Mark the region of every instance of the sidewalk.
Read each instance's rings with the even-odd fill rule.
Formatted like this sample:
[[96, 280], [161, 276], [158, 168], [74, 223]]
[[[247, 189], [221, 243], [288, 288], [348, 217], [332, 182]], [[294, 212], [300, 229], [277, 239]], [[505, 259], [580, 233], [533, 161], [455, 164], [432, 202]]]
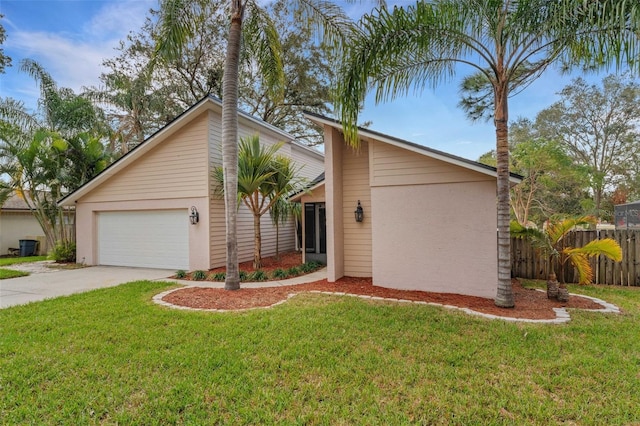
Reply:
[[[326, 267], [311, 273], [288, 279], [274, 281], [254, 282], [240, 282], [240, 288], [256, 288], [275, 287], [295, 285], [313, 282], [325, 279], [327, 275]], [[225, 282], [209, 281], [199, 281], [165, 278], [156, 281], [175, 282], [184, 286], [208, 288], [224, 288]]]

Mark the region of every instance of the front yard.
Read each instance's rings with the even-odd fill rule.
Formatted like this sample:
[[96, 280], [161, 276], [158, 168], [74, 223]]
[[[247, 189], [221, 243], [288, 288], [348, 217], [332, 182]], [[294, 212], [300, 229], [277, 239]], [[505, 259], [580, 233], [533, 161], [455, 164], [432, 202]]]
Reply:
[[347, 297], [302, 294], [275, 308], [237, 313], [209, 313], [169, 310], [153, 304], [150, 297], [172, 286], [168, 283], [141, 281], [98, 291], [0, 310], [0, 424], [242, 424], [287, 423], [320, 424], [551, 424], [632, 424], [640, 422], [640, 341], [637, 337], [640, 318], [640, 288], [575, 287], [570, 290], [608, 300], [624, 309], [621, 315], [573, 311], [571, 323], [563, 325], [537, 325], [488, 320], [436, 307], [369, 301]]
[[33, 262], [44, 260], [48, 257], [44, 256], [32, 256], [30, 257], [14, 257], [0, 258], [0, 280], [5, 279], [20, 277], [30, 275], [27, 273], [22, 271], [18, 271], [5, 267], [18, 264]]

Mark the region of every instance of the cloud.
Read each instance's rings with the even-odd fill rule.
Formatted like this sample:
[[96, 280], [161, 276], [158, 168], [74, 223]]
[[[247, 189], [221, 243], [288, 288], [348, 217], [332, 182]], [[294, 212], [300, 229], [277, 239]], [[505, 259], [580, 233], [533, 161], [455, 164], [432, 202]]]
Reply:
[[15, 63], [26, 57], [36, 60], [51, 74], [59, 86], [72, 88], [76, 93], [84, 86], [98, 85], [100, 75], [103, 71], [102, 62], [106, 59], [116, 56], [115, 49], [130, 31], [138, 31], [143, 24], [149, 8], [157, 4], [156, 0], [127, 0], [123, 1], [106, 2], [104, 6], [86, 22], [78, 26], [79, 30], [77, 33], [40, 31], [26, 31], [16, 27], [7, 41], [7, 47], [20, 54], [12, 54]]

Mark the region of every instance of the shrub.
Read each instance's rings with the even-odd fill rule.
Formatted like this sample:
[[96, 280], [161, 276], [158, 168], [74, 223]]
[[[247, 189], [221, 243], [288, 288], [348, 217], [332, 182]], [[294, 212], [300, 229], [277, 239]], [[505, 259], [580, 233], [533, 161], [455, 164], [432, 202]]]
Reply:
[[220, 282], [225, 281], [226, 277], [226, 276], [225, 272], [220, 272], [213, 274], [211, 279], [214, 281], [218, 281]]
[[51, 252], [50, 257], [57, 262], [67, 262], [72, 263], [76, 261], [76, 244], [72, 242], [58, 242]]
[[300, 275], [301, 271], [299, 267], [293, 266], [295, 267], [292, 267], [287, 270], [287, 274], [290, 276], [295, 276]]
[[175, 276], [176, 278], [181, 279], [186, 278], [187, 274], [186, 271], [182, 270], [178, 270], [177, 272], [176, 270]]
[[249, 277], [251, 281], [264, 281], [268, 279], [268, 277], [266, 273], [264, 271], [260, 270], [256, 270]]
[[248, 275], [246, 271], [242, 271], [242, 269], [239, 273], [240, 282], [241, 281], [247, 281], [248, 279]]
[[206, 273], [203, 271], [201, 270], [197, 270], [192, 273], [191, 278], [196, 281], [206, 280]]
[[275, 269], [272, 273], [272, 277], [278, 279], [284, 279], [288, 277], [287, 271], [283, 270], [285, 269], [277, 268], [279, 269]]

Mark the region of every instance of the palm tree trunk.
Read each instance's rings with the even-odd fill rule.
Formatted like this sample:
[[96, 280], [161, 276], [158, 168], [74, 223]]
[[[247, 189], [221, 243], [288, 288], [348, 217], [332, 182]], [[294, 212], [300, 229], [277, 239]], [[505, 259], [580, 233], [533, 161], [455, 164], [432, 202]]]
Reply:
[[508, 118], [507, 81], [505, 77], [502, 83], [498, 82], [495, 89], [495, 116], [497, 165], [497, 198], [498, 258], [498, 283], [495, 304], [500, 307], [511, 308], [515, 306], [514, 296], [511, 283], [510, 252], [510, 237], [509, 228], [510, 216], [509, 193], [510, 189], [509, 174]]
[[225, 290], [236, 290], [240, 288], [237, 239], [237, 223], [238, 151], [238, 74], [243, 12], [243, 0], [231, 0], [231, 17], [223, 80], [222, 136], [222, 153], [224, 188], [226, 237], [226, 267]]
[[254, 215], [254, 257], [253, 266], [255, 270], [261, 269], [261, 238], [260, 219], [260, 215]]

